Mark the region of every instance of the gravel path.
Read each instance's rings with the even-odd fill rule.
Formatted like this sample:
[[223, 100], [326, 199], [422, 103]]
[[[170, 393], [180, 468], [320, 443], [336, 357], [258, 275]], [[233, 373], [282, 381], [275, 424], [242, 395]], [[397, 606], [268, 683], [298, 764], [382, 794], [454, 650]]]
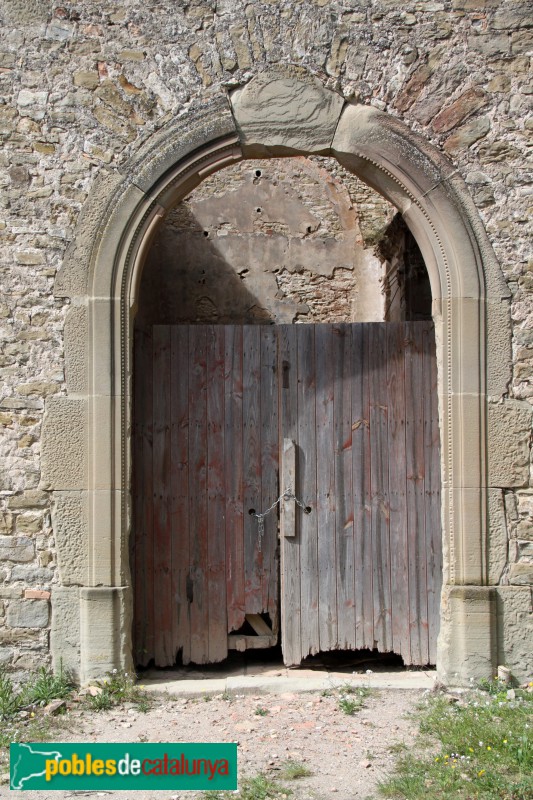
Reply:
[[[357, 713], [349, 716], [339, 708], [339, 688], [329, 693], [238, 695], [227, 694], [193, 699], [158, 696], [148, 713], [141, 713], [137, 707], [126, 705], [109, 712], [95, 712], [75, 707], [68, 713], [67, 728], [57, 737], [59, 741], [110, 742], [117, 741], [145, 742], [191, 741], [203, 742], [238, 741], [239, 776], [254, 776], [261, 772], [291, 788], [293, 800], [360, 800], [377, 797], [376, 785], [392, 767], [395, 759], [390, 747], [403, 743], [410, 744], [417, 726], [405, 716], [424, 695], [424, 690], [372, 690]], [[132, 800], [131, 792], [64, 792], [55, 790], [49, 793], [26, 791], [8, 793], [11, 800], [64, 800], [77, 797], [112, 797], [118, 800]], [[191, 800], [204, 796], [193, 792], [135, 791], [134, 800]], [[289, 760], [305, 765], [313, 774], [296, 780], [282, 780], [283, 764]], [[358, 695], [345, 695], [349, 700]]]

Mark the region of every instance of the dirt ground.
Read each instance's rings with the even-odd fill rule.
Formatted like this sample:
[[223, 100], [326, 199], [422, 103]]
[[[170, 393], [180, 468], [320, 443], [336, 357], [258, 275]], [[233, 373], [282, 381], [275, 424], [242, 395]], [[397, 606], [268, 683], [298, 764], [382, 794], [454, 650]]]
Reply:
[[[339, 706], [339, 691], [337, 687], [322, 692], [242, 695], [227, 692], [195, 699], [156, 694], [152, 708], [145, 714], [130, 703], [108, 712], [96, 712], [79, 707], [69, 712], [57, 741], [110, 742], [238, 742], [238, 762], [239, 778], [264, 773], [292, 790], [292, 800], [359, 800], [378, 797], [376, 787], [393, 766], [396, 756], [392, 750], [400, 743], [411, 744], [416, 728], [415, 723], [406, 716], [424, 696], [425, 690], [373, 689], [357, 713], [348, 716]], [[132, 792], [62, 792], [6, 791], [1, 796], [14, 800], [64, 800], [77, 797], [112, 797], [118, 800], [131, 800]], [[135, 800], [192, 800], [204, 794], [175, 791], [134, 791]], [[284, 763], [289, 760], [305, 765], [311, 772], [311, 776], [290, 780], [281, 779]]]

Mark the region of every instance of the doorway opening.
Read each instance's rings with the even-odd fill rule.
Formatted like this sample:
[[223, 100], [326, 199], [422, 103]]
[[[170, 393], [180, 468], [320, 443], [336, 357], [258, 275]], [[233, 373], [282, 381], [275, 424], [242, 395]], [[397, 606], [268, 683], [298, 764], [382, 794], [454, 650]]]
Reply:
[[[435, 358], [429, 280], [416, 242], [394, 208], [331, 158], [296, 158], [239, 163], [208, 178], [167, 216], [144, 266], [135, 325], [133, 529], [131, 559], [134, 588], [134, 658], [138, 666], [219, 663], [236, 651], [276, 652], [281, 643], [285, 664], [300, 664], [307, 656], [328, 651], [395, 652], [409, 664], [435, 663], [441, 580], [440, 467]], [[295, 532], [285, 537], [279, 520], [287, 501], [279, 499], [288, 488], [312, 512], [304, 516], [294, 503]], [[286, 486], [281, 479], [284, 440], [296, 443], [295, 486]], [[398, 601], [399, 585], [411, 586], [413, 590]], [[261, 528], [257, 517], [274, 505]]]

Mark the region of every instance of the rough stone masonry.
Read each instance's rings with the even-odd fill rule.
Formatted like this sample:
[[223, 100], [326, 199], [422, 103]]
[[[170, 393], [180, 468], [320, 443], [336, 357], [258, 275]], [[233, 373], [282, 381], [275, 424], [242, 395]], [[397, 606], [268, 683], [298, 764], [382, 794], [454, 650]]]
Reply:
[[[0, 349], [0, 662], [20, 673], [50, 662], [50, 626], [56, 624], [69, 644], [75, 674], [79, 621], [71, 601], [78, 586], [86, 584], [87, 509], [83, 492], [51, 492], [53, 464], [43, 480], [41, 457], [43, 415], [61, 398], [73, 396], [85, 380], [84, 365], [64, 349], [66, 326], [84, 336], [84, 316], [56, 282], [66, 253], [85, 214], [97, 179], [113, 181], [122, 167], [168, 123], [239, 88], [274, 65], [297, 65], [346, 100], [386, 112], [447, 156], [457, 175], [464, 179], [497, 258], [511, 298], [511, 318], [501, 322], [511, 344], [502, 387], [487, 397], [490, 473], [488, 488], [488, 576], [496, 592], [496, 661], [507, 663], [522, 680], [532, 673], [533, 496], [530, 443], [533, 396], [533, 261], [529, 244], [533, 175], [530, 154], [533, 125], [531, 72], [532, 14], [527, 0], [350, 0], [266, 0], [259, 2], [215, 0], [103, 3], [90, 0], [65, 4], [32, 0], [0, 0], [1, 47], [0, 162], [0, 232], [1, 238]], [[297, 276], [285, 292], [302, 302]], [[88, 447], [72, 430], [72, 452]]]

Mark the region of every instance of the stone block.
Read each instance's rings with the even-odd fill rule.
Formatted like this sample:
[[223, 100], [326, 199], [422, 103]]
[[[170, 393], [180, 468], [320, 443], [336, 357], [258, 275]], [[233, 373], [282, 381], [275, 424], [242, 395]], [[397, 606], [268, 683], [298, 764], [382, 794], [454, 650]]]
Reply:
[[453, 156], [463, 150], [465, 150], [477, 141], [487, 135], [491, 128], [490, 119], [486, 116], [481, 116], [466, 123], [455, 131], [452, 135], [448, 137], [444, 143], [444, 150]]
[[9, 511], [3, 510], [0, 513], [0, 534], [10, 534], [13, 529], [13, 515]]
[[2, 585], [0, 583], [0, 598], [11, 599], [13, 598], [18, 599], [23, 596], [23, 591], [22, 587], [13, 587]]
[[532, 595], [530, 587], [504, 586], [497, 588], [498, 663], [507, 666], [511, 671], [514, 678], [521, 682], [532, 679], [533, 671], [533, 614]]
[[75, 86], [91, 90], [96, 88], [99, 84], [99, 75], [97, 71], [76, 71], [73, 76], [73, 82]]
[[497, 34], [490, 33], [486, 34], [480, 34], [468, 37], [468, 48], [472, 51], [477, 51], [488, 57], [495, 56], [500, 56], [508, 54], [510, 45], [509, 38], [506, 34]]
[[488, 445], [489, 467], [489, 485], [493, 487], [510, 488], [527, 486], [529, 479], [529, 457], [532, 416], [531, 406], [525, 402], [509, 400], [497, 404], [489, 403], [488, 408]]
[[512, 374], [512, 335], [510, 303], [505, 299], [498, 303], [489, 300], [486, 305], [487, 309], [487, 394], [491, 397], [500, 397], [507, 393]]
[[44, 524], [43, 513], [25, 513], [19, 514], [17, 516], [15, 525], [17, 534], [33, 534], [41, 532]]
[[19, 562], [27, 562], [32, 561], [35, 555], [35, 546], [33, 540], [24, 536], [0, 536], [0, 560]]
[[244, 154], [259, 157], [266, 155], [284, 155], [301, 152], [327, 154], [330, 148], [344, 102], [343, 96], [326, 88], [316, 79], [299, 67], [279, 66], [258, 75], [243, 88], [233, 92], [230, 99]]
[[103, 127], [116, 134], [127, 143], [132, 142], [136, 137], [137, 132], [135, 126], [129, 122], [124, 117], [103, 105], [98, 105], [93, 112], [94, 116]]
[[29, 565], [18, 565], [14, 566], [11, 572], [11, 581], [21, 581], [27, 584], [38, 584], [42, 587], [50, 584], [54, 577], [54, 573], [52, 570], [40, 567], [36, 567], [28, 564]]
[[517, 2], [515, 3], [501, 4], [501, 6], [494, 14], [490, 27], [495, 30], [510, 30], [522, 28], [529, 28], [533, 27], [533, 20], [530, 5], [526, 2]]
[[533, 541], [519, 541], [518, 544], [518, 551], [517, 555], [519, 559], [533, 559]]
[[42, 91], [35, 92], [27, 89], [22, 89], [19, 93], [17, 99], [17, 104], [19, 112], [22, 116], [28, 116], [35, 120], [42, 120], [46, 112], [46, 106], [48, 99], [48, 92]]
[[38, 508], [46, 508], [49, 503], [49, 494], [39, 490], [26, 490], [24, 493], [11, 496], [8, 500], [8, 506], [12, 511], [16, 511], [29, 509], [30, 510]]
[[40, 640], [40, 630], [35, 629], [19, 628], [15, 629], [9, 628], [0, 628], [0, 652], [6, 645], [11, 646], [23, 646], [26, 648], [38, 647]]
[[87, 481], [87, 400], [75, 399], [62, 396], [48, 398], [43, 422], [42, 439], [42, 468], [40, 489], [62, 490], [85, 489]]
[[505, 514], [503, 492], [498, 489], [488, 489], [488, 496], [489, 531], [488, 542], [488, 583], [492, 585], [497, 585], [500, 580], [507, 562], [508, 552], [508, 535]]
[[48, 625], [49, 617], [49, 605], [48, 601], [42, 600], [24, 600], [12, 600], [7, 611], [7, 621], [8, 625], [14, 628], [43, 628]]
[[49, 665], [48, 655], [45, 653], [33, 653], [23, 652], [15, 655], [13, 666], [15, 670], [23, 670], [26, 672], [36, 672], [39, 668], [44, 667]]
[[517, 563], [511, 565], [509, 575], [509, 581], [511, 585], [529, 586], [533, 586], [533, 563]]
[[441, 111], [434, 119], [432, 125], [433, 129], [438, 133], [443, 133], [448, 131], [455, 127], [472, 114], [479, 110], [489, 103], [490, 97], [481, 89], [477, 87], [468, 90], [449, 106]]
[[496, 629], [496, 591], [493, 587], [461, 586], [444, 587], [441, 604], [442, 617], [438, 645], [438, 678], [448, 685], [463, 686], [471, 686], [471, 680], [478, 681], [484, 678], [489, 679], [495, 674], [497, 652]]
[[130, 671], [133, 666], [131, 660], [131, 627], [130, 610], [131, 606], [130, 589], [126, 587], [95, 587], [80, 589], [81, 607], [81, 682], [85, 684], [103, 678], [106, 674], [114, 669]]
[[515, 524], [514, 534], [516, 538], [529, 541], [533, 541], [533, 491], [516, 492], [516, 505], [513, 509], [513, 521]]
[[15, 651], [11, 648], [5, 647], [0, 648], [0, 665], [4, 666], [4, 667], [12, 663]]
[[36, 381], [25, 384], [19, 384], [17, 387], [17, 394], [21, 396], [36, 395], [40, 397], [46, 397], [50, 395], [55, 394], [59, 391], [59, 386], [57, 383], [53, 383], [40, 381]]
[[55, 538], [60, 580], [64, 586], [77, 585], [82, 585], [86, 583], [88, 574], [88, 543], [89, 539], [88, 520], [88, 502], [86, 493], [77, 492], [54, 493], [52, 515], [52, 522]]
[[80, 612], [79, 589], [75, 587], [68, 587], [54, 586], [52, 592], [52, 613], [50, 643], [53, 665], [55, 672], [61, 668], [77, 682], [80, 677]]
[[71, 305], [66, 315], [64, 332], [65, 360], [65, 368], [67, 385], [69, 393], [84, 393], [87, 389], [88, 367], [88, 328], [87, 307], [83, 305]]
[[2, 5], [2, 11], [8, 22], [13, 23], [19, 26], [37, 26], [46, 21], [50, 12], [50, 4], [41, 0], [3, 0]]

